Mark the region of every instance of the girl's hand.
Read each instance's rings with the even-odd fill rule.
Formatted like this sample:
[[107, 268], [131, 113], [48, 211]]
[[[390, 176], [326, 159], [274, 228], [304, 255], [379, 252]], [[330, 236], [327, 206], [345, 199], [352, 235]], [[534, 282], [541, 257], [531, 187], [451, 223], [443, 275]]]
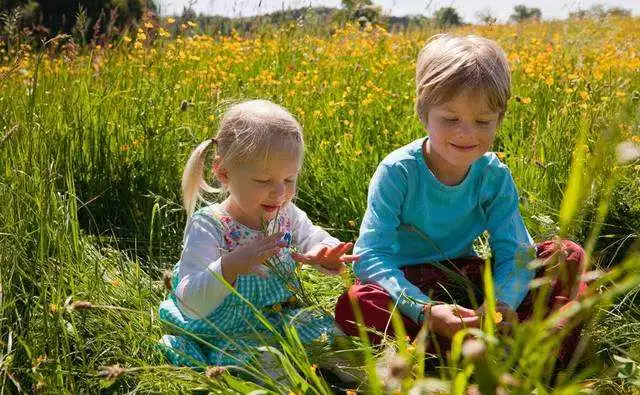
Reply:
[[281, 240], [284, 234], [282, 233], [277, 233], [260, 240], [238, 247], [222, 257], [222, 267], [223, 275], [228, 282], [232, 284], [236, 281], [238, 275], [244, 275], [252, 273], [264, 278], [268, 277], [269, 274], [263, 264], [266, 260], [279, 252], [282, 248], [286, 246], [286, 242]]
[[317, 270], [329, 275], [336, 275], [342, 273], [346, 268], [345, 263], [351, 263], [359, 260], [359, 255], [344, 255], [354, 246], [351, 242], [346, 243], [342, 242], [333, 247], [320, 244], [313, 246], [306, 254], [302, 254], [295, 252], [292, 253], [292, 258], [297, 262], [309, 264], [315, 266]]
[[474, 310], [451, 304], [438, 304], [434, 305], [425, 305], [425, 317], [426, 323], [431, 331], [447, 338], [452, 338], [456, 332], [464, 328], [473, 327], [479, 327], [480, 322], [480, 318]]

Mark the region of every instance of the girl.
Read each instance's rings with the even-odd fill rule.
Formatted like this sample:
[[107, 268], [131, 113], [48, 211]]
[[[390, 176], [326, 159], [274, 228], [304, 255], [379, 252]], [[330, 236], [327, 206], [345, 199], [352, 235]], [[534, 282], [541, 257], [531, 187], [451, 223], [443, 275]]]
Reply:
[[[294, 325], [304, 345], [330, 342], [336, 330], [331, 315], [303, 308], [293, 293], [301, 286], [295, 277], [296, 261], [312, 265], [326, 273], [337, 274], [345, 270], [345, 263], [356, 261], [358, 256], [345, 255], [353, 244], [341, 242], [310, 221], [305, 213], [291, 202], [296, 190], [296, 181], [302, 165], [304, 145], [300, 124], [285, 109], [268, 101], [252, 100], [231, 106], [223, 118], [217, 136], [202, 143], [194, 150], [187, 162], [182, 179], [183, 203], [190, 218], [186, 226], [181, 257], [171, 276], [172, 293], [160, 306], [159, 316], [175, 333], [163, 336], [161, 343], [169, 359], [176, 365], [244, 365], [255, 359], [258, 347], [267, 344], [273, 335], [258, 318], [253, 308], [258, 309], [271, 326], [282, 332], [285, 325]], [[214, 147], [215, 151], [212, 164], [213, 173], [229, 195], [223, 202], [206, 206], [193, 213], [202, 191], [215, 191], [204, 182], [203, 171], [207, 152]]]

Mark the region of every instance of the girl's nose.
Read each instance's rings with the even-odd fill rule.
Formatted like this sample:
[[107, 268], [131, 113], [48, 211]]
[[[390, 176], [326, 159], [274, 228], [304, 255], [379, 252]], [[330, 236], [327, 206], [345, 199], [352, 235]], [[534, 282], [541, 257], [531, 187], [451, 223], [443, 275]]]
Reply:
[[277, 196], [283, 195], [285, 191], [285, 187], [284, 183], [283, 183], [278, 182], [274, 183], [274, 188], [272, 189], [272, 193]]

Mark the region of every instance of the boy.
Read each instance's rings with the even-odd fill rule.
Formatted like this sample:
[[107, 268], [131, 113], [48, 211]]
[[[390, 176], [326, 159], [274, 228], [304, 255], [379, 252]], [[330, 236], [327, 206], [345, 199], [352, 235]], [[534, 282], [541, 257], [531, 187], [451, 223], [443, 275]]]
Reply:
[[[416, 113], [429, 135], [390, 153], [379, 165], [370, 183], [367, 208], [354, 251], [362, 259], [353, 266], [358, 282], [337, 300], [336, 320], [347, 334], [358, 335], [351, 303], [357, 303], [363, 315], [365, 325], [379, 332], [391, 331], [389, 307], [397, 304], [409, 336], [414, 337], [424, 323], [445, 342], [463, 327], [478, 327], [484, 307], [476, 303], [482, 296], [482, 269], [484, 262], [473, 252], [472, 243], [485, 230], [489, 232], [494, 261], [493, 276], [498, 310], [507, 319], [523, 319], [531, 315], [532, 301], [527, 284], [537, 274], [525, 264], [536, 257], [543, 259], [557, 257], [559, 252], [566, 254], [565, 277], [555, 280], [549, 301], [549, 309], [556, 309], [576, 298], [586, 288], [578, 279], [583, 270], [581, 247], [571, 242], [546, 242], [536, 246], [528, 232], [519, 211], [516, 187], [508, 168], [489, 150], [505, 113], [510, 93], [510, 72], [504, 52], [494, 41], [475, 36], [457, 37], [444, 34], [433, 37], [418, 55], [416, 77]], [[374, 333], [370, 339], [375, 343], [382, 339]]]

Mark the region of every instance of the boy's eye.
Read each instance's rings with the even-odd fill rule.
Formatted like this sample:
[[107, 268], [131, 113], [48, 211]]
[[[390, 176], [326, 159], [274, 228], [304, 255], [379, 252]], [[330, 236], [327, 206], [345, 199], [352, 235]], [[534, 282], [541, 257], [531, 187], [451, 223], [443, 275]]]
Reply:
[[291, 179], [287, 179], [286, 178], [285, 183], [290, 184], [296, 183], [294, 182], [297, 180]]
[[257, 183], [263, 184], [267, 184], [271, 181], [269, 180], [265, 180], [255, 179], [254, 181], [258, 182]]
[[487, 120], [478, 120], [475, 122], [479, 125], [483, 126], [487, 126], [491, 123], [490, 119], [489, 121]]
[[454, 123], [458, 121], [458, 119], [454, 117], [451, 118], [445, 117], [444, 116], [443, 120], [448, 123]]

